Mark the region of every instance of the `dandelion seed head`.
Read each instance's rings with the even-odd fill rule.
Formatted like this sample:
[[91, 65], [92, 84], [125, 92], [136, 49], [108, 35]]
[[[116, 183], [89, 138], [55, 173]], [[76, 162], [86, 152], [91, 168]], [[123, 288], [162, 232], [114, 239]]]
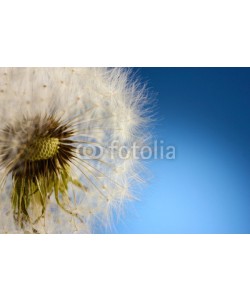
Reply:
[[[21, 233], [82, 233], [95, 232], [95, 224], [101, 224], [105, 227], [112, 225], [111, 217], [114, 211], [119, 214], [126, 200], [133, 199], [131, 188], [137, 179], [141, 161], [131, 156], [124, 160], [114, 151], [112, 158], [109, 146], [112, 141], [116, 141], [117, 148], [131, 145], [135, 142], [143, 144], [147, 135], [144, 130], [147, 119], [144, 114], [143, 105], [147, 100], [143, 89], [130, 81], [128, 71], [118, 68], [0, 68], [0, 116], [1, 120], [0, 133], [0, 212], [1, 216], [0, 225], [1, 232]], [[79, 154], [79, 149], [85, 150], [86, 155], [91, 156], [90, 147], [96, 146], [103, 151], [101, 158], [86, 158]]]

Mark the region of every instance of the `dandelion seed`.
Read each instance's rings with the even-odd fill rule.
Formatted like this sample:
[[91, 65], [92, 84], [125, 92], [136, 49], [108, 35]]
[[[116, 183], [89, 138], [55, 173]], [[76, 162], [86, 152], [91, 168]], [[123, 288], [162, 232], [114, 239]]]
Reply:
[[[102, 68], [0, 68], [0, 90], [5, 92], [0, 93], [1, 106], [0, 111], [1, 122], [0, 131], [0, 184], [1, 192], [0, 207], [1, 211], [0, 230], [7, 233], [54, 233], [95, 232], [95, 226], [100, 223], [104, 226], [111, 224], [111, 216], [114, 209], [118, 214], [124, 201], [132, 198], [130, 186], [138, 175], [137, 167], [141, 164], [132, 156], [124, 159], [111, 152], [109, 146], [112, 141], [116, 141], [116, 147], [130, 146], [135, 142], [142, 144], [147, 139], [142, 129], [146, 123], [143, 107], [144, 99], [143, 91], [129, 81], [127, 71], [119, 68], [108, 69]], [[102, 155], [91, 156], [88, 147], [97, 147]], [[84, 157], [78, 153], [80, 148], [88, 155]]]

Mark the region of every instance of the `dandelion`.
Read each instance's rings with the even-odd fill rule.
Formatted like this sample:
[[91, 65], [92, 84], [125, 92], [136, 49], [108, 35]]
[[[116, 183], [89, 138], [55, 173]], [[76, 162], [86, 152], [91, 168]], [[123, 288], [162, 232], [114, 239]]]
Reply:
[[[129, 80], [129, 73], [125, 69], [114, 68], [0, 68], [0, 122], [0, 212], [1, 216], [0, 223], [1, 232], [10, 233], [80, 233], [95, 232], [96, 226], [111, 226], [113, 212], [120, 213], [125, 200], [134, 199], [130, 189], [134, 181], [139, 180], [140, 161], [129, 154], [125, 159], [119, 155], [119, 147], [129, 147], [135, 142], [139, 145], [143, 144], [147, 136], [144, 132], [146, 121], [144, 105], [145, 99], [143, 90], [136, 83]], [[109, 146], [115, 143], [116, 147]]]

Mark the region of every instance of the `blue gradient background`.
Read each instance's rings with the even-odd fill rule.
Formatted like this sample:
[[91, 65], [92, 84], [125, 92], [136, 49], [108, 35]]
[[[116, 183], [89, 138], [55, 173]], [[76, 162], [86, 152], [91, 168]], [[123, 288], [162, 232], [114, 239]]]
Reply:
[[250, 227], [250, 68], [134, 68], [133, 70], [142, 82], [146, 82], [150, 90], [156, 95], [157, 103], [156, 108], [155, 137], [159, 140], [164, 140], [165, 145], [174, 145], [176, 149], [176, 160], [152, 160], [146, 163], [151, 173], [147, 183], [139, 193], [140, 200], [128, 205], [125, 213], [119, 221], [115, 223], [114, 233], [250, 233]]

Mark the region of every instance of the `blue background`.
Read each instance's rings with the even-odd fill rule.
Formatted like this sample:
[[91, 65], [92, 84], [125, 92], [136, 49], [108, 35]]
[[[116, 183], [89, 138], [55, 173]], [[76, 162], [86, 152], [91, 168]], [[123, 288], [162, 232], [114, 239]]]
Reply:
[[140, 200], [127, 205], [124, 215], [114, 224], [113, 233], [250, 233], [250, 227], [250, 68], [134, 68], [133, 70], [142, 82], [146, 82], [149, 89], [155, 96], [157, 103], [155, 109], [156, 115], [154, 129], [155, 138], [164, 141], [164, 145], [174, 145], [176, 149], [176, 160], [152, 160], [145, 163], [150, 172], [147, 182], [138, 193]]

